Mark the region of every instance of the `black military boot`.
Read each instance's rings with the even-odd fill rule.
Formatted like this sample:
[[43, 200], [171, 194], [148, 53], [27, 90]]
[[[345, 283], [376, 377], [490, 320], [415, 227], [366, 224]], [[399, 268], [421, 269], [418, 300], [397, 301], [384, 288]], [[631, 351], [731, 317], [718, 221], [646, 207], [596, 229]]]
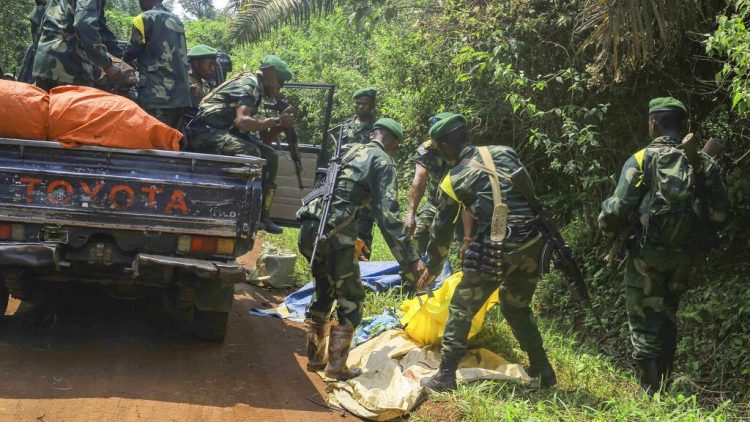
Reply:
[[307, 370], [311, 372], [316, 372], [325, 369], [328, 360], [327, 351], [330, 328], [330, 322], [325, 322], [314, 319], [306, 319], [305, 322], [307, 334], [307, 355], [308, 357]]
[[275, 194], [275, 187], [268, 187], [263, 194], [263, 201], [260, 222], [259, 220], [258, 230], [262, 230], [274, 234], [281, 234], [284, 230], [270, 219], [270, 210]]
[[325, 370], [325, 376], [331, 378], [342, 381], [357, 377], [362, 373], [361, 369], [352, 367], [348, 367], [346, 362], [348, 357], [354, 333], [354, 329], [336, 325], [331, 328], [328, 347], [328, 361]]
[[421, 379], [420, 384], [425, 387], [437, 392], [442, 392], [454, 390], [457, 388], [456, 373], [461, 356], [456, 354], [449, 354], [443, 353], [437, 373], [429, 378], [426, 377]]
[[639, 379], [641, 387], [651, 396], [660, 390], [661, 384], [661, 372], [659, 367], [661, 358], [646, 358], [644, 359], [635, 359], [639, 367]]
[[530, 364], [528, 371], [529, 376], [534, 378], [539, 377], [540, 379], [540, 386], [546, 388], [554, 386], [557, 382], [556, 375], [549, 361], [545, 350], [540, 346], [534, 350], [530, 350], [528, 353]]

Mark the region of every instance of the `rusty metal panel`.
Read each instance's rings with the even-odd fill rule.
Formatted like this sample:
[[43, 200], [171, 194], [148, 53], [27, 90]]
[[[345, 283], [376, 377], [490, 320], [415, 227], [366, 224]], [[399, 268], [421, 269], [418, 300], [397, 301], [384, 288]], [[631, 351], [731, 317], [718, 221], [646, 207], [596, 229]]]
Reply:
[[259, 180], [264, 160], [252, 157], [237, 157], [179, 152], [143, 150], [127, 150], [96, 147], [62, 148], [57, 142], [0, 139], [0, 221], [78, 226], [236, 237], [247, 234], [253, 186]]

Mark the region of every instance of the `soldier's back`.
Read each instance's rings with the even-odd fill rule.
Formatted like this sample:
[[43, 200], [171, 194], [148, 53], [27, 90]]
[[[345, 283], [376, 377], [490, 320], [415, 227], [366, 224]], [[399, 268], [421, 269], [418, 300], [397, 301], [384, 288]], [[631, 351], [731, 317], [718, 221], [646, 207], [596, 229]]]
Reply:
[[191, 103], [188, 74], [187, 51], [184, 26], [178, 17], [161, 5], [157, 5], [152, 9], [137, 16], [134, 20], [135, 27], [142, 34], [144, 47], [143, 53], [137, 57], [141, 79], [139, 86], [139, 101], [145, 109], [165, 109], [190, 107]]

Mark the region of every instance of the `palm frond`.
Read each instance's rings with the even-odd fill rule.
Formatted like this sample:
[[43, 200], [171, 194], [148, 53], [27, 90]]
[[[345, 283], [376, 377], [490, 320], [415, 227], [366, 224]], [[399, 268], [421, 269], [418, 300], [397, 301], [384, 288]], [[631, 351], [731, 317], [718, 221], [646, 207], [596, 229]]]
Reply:
[[230, 5], [236, 8], [236, 15], [230, 27], [230, 37], [241, 43], [250, 43], [259, 38], [263, 35], [285, 23], [299, 23], [307, 21], [314, 14], [320, 14], [330, 12], [334, 7], [334, 0], [231, 0]]
[[690, 41], [686, 34], [692, 31], [697, 31], [707, 16], [714, 16], [711, 12], [723, 3], [719, 1], [683, 0], [588, 0], [578, 18], [576, 24], [576, 34], [583, 37], [579, 47], [579, 52], [591, 46], [596, 47], [595, 65], [598, 71], [612, 71], [616, 80], [622, 79], [624, 73], [648, 64], [657, 64], [671, 58]]

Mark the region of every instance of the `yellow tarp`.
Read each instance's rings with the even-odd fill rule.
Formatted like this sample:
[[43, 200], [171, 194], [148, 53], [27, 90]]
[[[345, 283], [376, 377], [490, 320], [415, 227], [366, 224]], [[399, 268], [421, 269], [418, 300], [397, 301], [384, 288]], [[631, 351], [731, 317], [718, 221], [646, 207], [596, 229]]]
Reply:
[[[421, 378], [434, 375], [439, 365], [440, 353], [434, 348], [423, 348], [401, 330], [389, 330], [352, 350], [347, 361], [348, 365], [362, 368], [363, 374], [353, 379], [343, 382], [333, 382], [328, 385], [329, 401], [331, 405], [342, 407], [360, 417], [372, 420], [388, 420], [401, 417], [414, 409], [426, 392], [420, 384]], [[485, 379], [504, 381], [516, 381], [529, 384], [531, 379], [521, 365], [509, 363], [501, 357], [486, 349], [476, 349], [468, 351], [460, 363], [458, 373], [458, 382], [464, 382]]]
[[[401, 322], [409, 336], [423, 345], [437, 344], [441, 341], [448, 316], [448, 307], [455, 290], [462, 278], [462, 272], [457, 272], [444, 281], [441, 287], [433, 292], [435, 296], [429, 297], [425, 294], [419, 295], [402, 303], [400, 309], [403, 314]], [[498, 292], [496, 289], [473, 319], [470, 331], [469, 338], [473, 337], [481, 330], [486, 312], [498, 302]]]

